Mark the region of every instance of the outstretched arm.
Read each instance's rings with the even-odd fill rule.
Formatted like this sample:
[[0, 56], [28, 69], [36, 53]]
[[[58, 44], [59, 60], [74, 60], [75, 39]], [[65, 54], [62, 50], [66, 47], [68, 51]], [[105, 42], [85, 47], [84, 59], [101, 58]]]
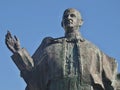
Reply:
[[17, 37], [16, 36], [12, 37], [11, 33], [8, 31], [5, 37], [5, 41], [6, 45], [8, 48], [13, 54], [11, 57], [16, 65], [20, 71], [21, 73], [21, 78], [22, 76], [27, 84], [31, 84], [34, 79], [33, 78], [33, 73], [32, 72], [34, 67], [34, 63], [33, 60], [29, 54], [26, 50], [27, 49], [21, 48], [20, 43]]
[[29, 71], [34, 67], [34, 63], [33, 60], [28, 53], [24, 48], [21, 48], [20, 43], [17, 37], [16, 36], [12, 37], [11, 33], [8, 31], [5, 37], [5, 41], [6, 45], [11, 52], [13, 53], [12, 58], [15, 64], [16, 64], [20, 71], [26, 70], [30, 70]]

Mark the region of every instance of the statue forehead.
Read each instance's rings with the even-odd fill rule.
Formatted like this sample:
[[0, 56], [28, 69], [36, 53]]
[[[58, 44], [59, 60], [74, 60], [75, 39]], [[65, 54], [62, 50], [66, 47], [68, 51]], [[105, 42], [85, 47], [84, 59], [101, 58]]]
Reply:
[[73, 8], [69, 8], [65, 10], [63, 15], [70, 14], [68, 13], [73, 13], [77, 15], [77, 16], [81, 18], [81, 15], [79, 11]]

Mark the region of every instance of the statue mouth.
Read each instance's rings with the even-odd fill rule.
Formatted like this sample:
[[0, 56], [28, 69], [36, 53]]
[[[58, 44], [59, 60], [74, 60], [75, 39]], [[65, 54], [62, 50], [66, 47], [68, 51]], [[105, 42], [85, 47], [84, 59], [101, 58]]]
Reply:
[[66, 24], [73, 24], [73, 20], [72, 19], [68, 19], [67, 21], [66, 19]]

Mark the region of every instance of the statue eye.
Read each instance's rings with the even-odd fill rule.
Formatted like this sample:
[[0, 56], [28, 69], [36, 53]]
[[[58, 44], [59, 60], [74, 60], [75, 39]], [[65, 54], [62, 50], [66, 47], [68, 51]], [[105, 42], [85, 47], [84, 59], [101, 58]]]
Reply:
[[73, 14], [69, 15], [72, 17], [77, 17]]

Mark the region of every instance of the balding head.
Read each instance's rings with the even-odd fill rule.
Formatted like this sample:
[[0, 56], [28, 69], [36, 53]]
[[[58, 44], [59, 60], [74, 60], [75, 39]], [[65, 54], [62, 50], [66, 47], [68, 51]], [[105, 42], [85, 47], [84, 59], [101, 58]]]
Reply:
[[78, 30], [79, 28], [83, 23], [83, 21], [81, 15], [79, 11], [73, 8], [69, 8], [64, 11], [61, 24], [62, 26], [65, 30], [65, 31], [72, 30], [70, 29], [75, 30], [75, 29]]
[[82, 17], [79, 11], [73, 8], [69, 8], [65, 10], [63, 14], [63, 19], [64, 18], [64, 14], [65, 15], [70, 12], [76, 12], [77, 16], [78, 19], [82, 19]]

